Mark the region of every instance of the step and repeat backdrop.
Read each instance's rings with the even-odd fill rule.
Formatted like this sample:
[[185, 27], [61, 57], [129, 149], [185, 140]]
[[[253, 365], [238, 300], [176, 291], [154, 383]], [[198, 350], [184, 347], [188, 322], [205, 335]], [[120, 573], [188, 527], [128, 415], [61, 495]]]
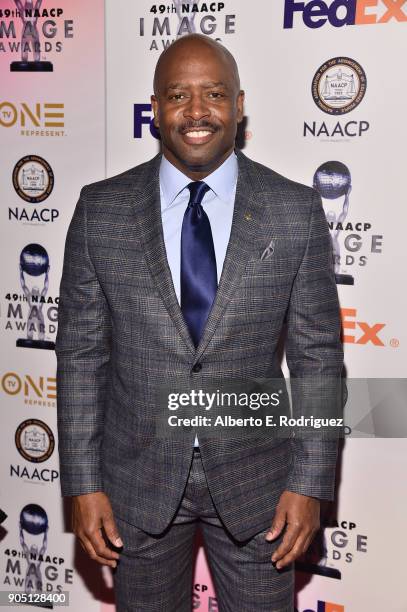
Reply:
[[[153, 126], [150, 99], [154, 66], [161, 51], [179, 36], [197, 31], [220, 41], [235, 55], [246, 94], [245, 118], [237, 144], [250, 157], [295, 180], [315, 187], [321, 194], [333, 242], [336, 275], [342, 311], [345, 360], [349, 379], [406, 378], [407, 354], [405, 271], [406, 265], [406, 172], [405, 145], [407, 138], [405, 60], [407, 48], [407, 2], [403, 0], [225, 0], [221, 2], [155, 2], [127, 0], [0, 0], [0, 176], [1, 186], [0, 259], [2, 266], [0, 285], [0, 401], [1, 421], [0, 506], [7, 516], [0, 528], [0, 591], [70, 593], [69, 609], [108, 612], [115, 611], [111, 572], [87, 559], [70, 530], [69, 500], [60, 497], [56, 418], [55, 339], [58, 323], [58, 296], [65, 236], [81, 187], [145, 161], [159, 151], [159, 140]], [[401, 437], [366, 437], [346, 439], [338, 467], [336, 503], [324, 508], [322, 526], [310, 552], [297, 564], [297, 612], [407, 612], [404, 552], [407, 546], [404, 509], [407, 501], [407, 442]], [[193, 610], [215, 612], [218, 607], [202, 544], [198, 539], [193, 596]]]

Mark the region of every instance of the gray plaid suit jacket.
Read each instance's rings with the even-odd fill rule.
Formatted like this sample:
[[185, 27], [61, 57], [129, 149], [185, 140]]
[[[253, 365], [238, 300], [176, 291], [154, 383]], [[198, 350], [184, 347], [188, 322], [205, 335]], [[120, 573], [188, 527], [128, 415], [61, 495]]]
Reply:
[[[176, 439], [154, 436], [155, 389], [164, 380], [171, 379], [198, 386], [214, 378], [262, 378], [283, 376], [275, 350], [284, 324], [287, 330], [286, 353], [290, 376], [340, 375], [343, 362], [338, 298], [332, 263], [331, 239], [319, 195], [314, 190], [285, 178], [237, 151], [239, 170], [231, 234], [218, 291], [199, 346], [195, 349], [176, 298], [167, 261], [161, 221], [159, 183], [160, 155], [117, 176], [83, 187], [68, 230], [61, 283], [57, 340], [58, 429], [62, 495], [67, 496], [103, 491], [109, 496], [115, 515], [151, 533], [160, 533], [169, 524], [182, 497], [191, 461], [195, 432]], [[250, 437], [246, 438], [200, 439], [201, 454], [212, 498], [225, 526], [238, 541], [248, 538], [269, 526], [280, 494], [285, 489], [323, 499], [333, 498], [337, 445], [334, 441]], [[261, 255], [273, 240], [274, 250], [266, 257]]]

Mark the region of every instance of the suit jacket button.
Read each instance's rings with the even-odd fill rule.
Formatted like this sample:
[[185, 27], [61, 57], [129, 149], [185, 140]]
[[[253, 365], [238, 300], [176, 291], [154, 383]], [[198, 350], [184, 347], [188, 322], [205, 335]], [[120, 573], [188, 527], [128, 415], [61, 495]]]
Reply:
[[199, 363], [194, 364], [192, 368], [192, 371], [193, 373], [197, 373], [201, 371], [202, 369], [202, 364], [198, 362]]

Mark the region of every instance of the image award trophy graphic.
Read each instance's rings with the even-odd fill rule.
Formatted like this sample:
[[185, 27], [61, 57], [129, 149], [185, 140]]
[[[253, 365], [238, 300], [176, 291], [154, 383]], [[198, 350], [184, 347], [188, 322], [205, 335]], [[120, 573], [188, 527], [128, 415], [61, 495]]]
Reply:
[[199, 1], [189, 0], [174, 0], [173, 4], [175, 7], [178, 18], [179, 19], [178, 30], [182, 29], [182, 32], [177, 35], [181, 36], [185, 34], [195, 33], [196, 31], [194, 20], [197, 12], [184, 12], [184, 6], [190, 9], [192, 5], [198, 5]]
[[[14, 0], [17, 9], [22, 22], [21, 51], [21, 61], [13, 61], [10, 66], [10, 71], [15, 72], [53, 72], [53, 64], [49, 61], [42, 61], [40, 58], [41, 47], [37, 25], [38, 17], [37, 15], [43, 0], [37, 0], [34, 5], [33, 0]], [[29, 60], [29, 53], [32, 53], [33, 60]]]
[[336, 284], [354, 285], [354, 280], [353, 276], [349, 274], [341, 273], [340, 263], [341, 257], [339, 239], [339, 235], [349, 210], [349, 196], [352, 188], [350, 172], [346, 165], [338, 161], [328, 161], [319, 166], [314, 175], [313, 182], [314, 189], [316, 189], [323, 199], [332, 201], [344, 197], [342, 208], [338, 215], [332, 208], [326, 211], [326, 219], [329, 224], [333, 247], [335, 274]]
[[[47, 536], [49, 527], [47, 514], [41, 506], [32, 503], [27, 505], [20, 511], [19, 530], [19, 535], [20, 543], [28, 565], [24, 582], [24, 593], [38, 593], [43, 592], [43, 584], [42, 575], [40, 567], [47, 547]], [[53, 608], [52, 603], [48, 602], [41, 602], [41, 607]], [[30, 605], [40, 605], [31, 602]]]
[[[21, 251], [20, 258], [20, 283], [27, 301], [29, 310], [27, 321], [27, 337], [18, 339], [16, 343], [16, 347], [34, 348], [55, 350], [55, 343], [45, 339], [45, 327], [43, 309], [44, 304], [49, 285], [49, 258], [46, 250], [41, 245], [33, 243], [28, 245]], [[25, 275], [36, 278], [44, 274], [44, 282], [42, 290], [36, 285], [29, 288], [25, 279]]]

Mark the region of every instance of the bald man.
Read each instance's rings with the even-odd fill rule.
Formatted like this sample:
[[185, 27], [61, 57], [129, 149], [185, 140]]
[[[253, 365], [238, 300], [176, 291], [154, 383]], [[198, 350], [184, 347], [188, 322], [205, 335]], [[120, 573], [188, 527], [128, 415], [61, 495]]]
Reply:
[[306, 550], [318, 528], [320, 499], [333, 499], [337, 443], [333, 440], [299, 439], [293, 437], [217, 435], [185, 425], [179, 436], [164, 435], [157, 424], [165, 411], [156, 390], [202, 389], [215, 381], [283, 378], [276, 346], [285, 324], [287, 362], [292, 377], [340, 376], [343, 361], [338, 300], [334, 276], [330, 235], [319, 196], [312, 189], [298, 184], [253, 161], [234, 148], [237, 127], [243, 118], [244, 97], [235, 60], [223, 46], [205, 36], [192, 35], [178, 39], [159, 58], [154, 77], [154, 93], [151, 98], [155, 124], [161, 135], [161, 153], [149, 161], [115, 177], [84, 187], [68, 230], [61, 286], [57, 342], [58, 422], [62, 494], [73, 497], [73, 530], [92, 559], [114, 568], [117, 611], [190, 612], [191, 606], [194, 536], [200, 526], [221, 612], [293, 611], [293, 561]]

